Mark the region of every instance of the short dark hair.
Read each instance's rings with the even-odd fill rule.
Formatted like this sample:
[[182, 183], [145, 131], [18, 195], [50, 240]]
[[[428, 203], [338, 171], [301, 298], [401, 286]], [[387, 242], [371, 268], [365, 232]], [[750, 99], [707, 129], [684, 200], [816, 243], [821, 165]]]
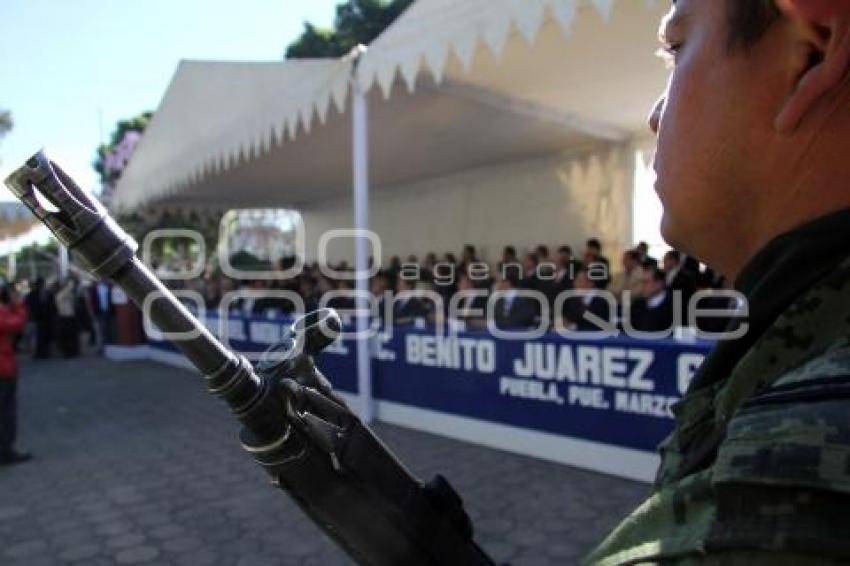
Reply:
[[513, 288], [520, 288], [522, 280], [518, 272], [505, 272], [503, 278], [505, 282], [509, 284]]
[[729, 29], [729, 40], [731, 48], [748, 48], [755, 44], [782, 15], [776, 4], [776, 0], [726, 0]]
[[587, 240], [586, 245], [588, 248], [592, 248], [601, 251], [601, 243], [599, 239], [596, 238], [592, 238]]

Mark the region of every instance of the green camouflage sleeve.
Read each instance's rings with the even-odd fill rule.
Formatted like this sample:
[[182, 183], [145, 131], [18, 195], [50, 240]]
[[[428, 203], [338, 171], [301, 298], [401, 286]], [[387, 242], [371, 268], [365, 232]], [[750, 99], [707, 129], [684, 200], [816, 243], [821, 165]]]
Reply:
[[728, 553], [718, 554], [702, 558], [690, 558], [680, 561], [662, 563], [671, 566], [837, 566], [847, 562], [821, 558], [815, 558], [808, 556], [783, 553], [783, 554], [760, 552], [730, 552]]
[[747, 402], [730, 422], [726, 439], [721, 445], [712, 475], [717, 515], [707, 542], [708, 547], [718, 551], [726, 549], [752, 549], [773, 552], [792, 552], [845, 560], [850, 559], [850, 376], [832, 375], [777, 385]]

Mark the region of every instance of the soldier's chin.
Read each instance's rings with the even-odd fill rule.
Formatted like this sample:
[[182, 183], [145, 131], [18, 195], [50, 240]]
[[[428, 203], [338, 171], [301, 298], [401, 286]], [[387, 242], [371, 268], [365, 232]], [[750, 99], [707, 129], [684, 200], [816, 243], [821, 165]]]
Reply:
[[676, 229], [676, 223], [666, 208], [665, 208], [662, 215], [660, 230], [661, 235], [664, 241], [673, 249], [682, 249], [682, 244], [677, 230]]

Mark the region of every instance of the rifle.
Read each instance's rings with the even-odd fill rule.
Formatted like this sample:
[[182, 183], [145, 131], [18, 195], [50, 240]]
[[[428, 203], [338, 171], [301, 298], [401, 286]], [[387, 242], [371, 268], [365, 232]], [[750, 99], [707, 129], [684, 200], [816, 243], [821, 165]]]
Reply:
[[358, 563], [372, 565], [490, 565], [494, 564], [473, 540], [472, 524], [457, 493], [441, 475], [425, 485], [415, 477], [333, 391], [331, 385], [315, 366], [314, 357], [337, 339], [342, 325], [336, 312], [327, 308], [304, 316], [289, 327], [281, 344], [272, 348], [255, 369], [245, 358], [226, 349], [177, 299], [135, 255], [138, 246], [97, 201], [85, 192], [41, 151], [9, 176], [5, 184], [53, 233], [59, 242], [70, 249], [84, 269], [98, 280], [108, 280], [123, 289], [161, 331], [176, 338], [172, 340], [204, 377], [209, 390], [223, 400], [243, 426], [240, 435], [241, 444], [272, 477], [272, 483], [287, 492], [310, 518]]

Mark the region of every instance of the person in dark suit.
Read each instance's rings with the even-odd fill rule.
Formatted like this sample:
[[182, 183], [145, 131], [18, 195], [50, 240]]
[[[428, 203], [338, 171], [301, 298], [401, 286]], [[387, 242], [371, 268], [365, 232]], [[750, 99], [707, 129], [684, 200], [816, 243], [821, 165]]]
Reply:
[[108, 283], [99, 281], [90, 287], [89, 286], [90, 300], [97, 326], [97, 347], [99, 353], [103, 353], [105, 346], [113, 342], [114, 328], [114, 320], [115, 308], [112, 302], [112, 286]]
[[346, 313], [355, 309], [356, 305], [355, 297], [351, 282], [346, 279], [341, 279], [335, 286], [333, 290], [337, 293], [327, 301], [327, 307]]
[[393, 324], [398, 325], [411, 324], [418, 318], [427, 319], [433, 312], [433, 306], [432, 302], [416, 295], [416, 287], [417, 281], [400, 277], [397, 283], [397, 294], [393, 299]]
[[565, 301], [560, 315], [561, 319], [560, 324], [565, 328], [579, 332], [599, 332], [605, 329], [585, 315], [593, 315], [606, 322], [611, 320], [611, 310], [609, 302], [600, 294], [595, 294], [600, 291], [591, 280], [587, 269], [580, 269], [576, 275], [575, 284], [575, 289], [580, 291], [593, 292], [580, 297], [572, 297]]
[[497, 285], [498, 297], [495, 302], [493, 312], [493, 322], [498, 330], [526, 329], [536, 326], [539, 307], [538, 302], [528, 296], [520, 295], [520, 279], [518, 275], [512, 272], [508, 272], [502, 277]]
[[556, 270], [554, 283], [558, 292], [573, 289], [576, 277], [581, 268], [581, 262], [573, 258], [573, 252], [571, 247], [565, 245], [558, 248], [558, 252], [556, 260], [557, 270]]
[[477, 251], [476, 247], [470, 244], [466, 244], [463, 249], [459, 266], [460, 270], [465, 272], [468, 271], [470, 265], [481, 262], [478, 258]]
[[540, 292], [545, 296], [548, 306], [548, 313], [550, 320], [546, 322], [551, 322], [551, 318], [554, 303], [559, 292], [559, 288], [556, 282], [556, 265], [550, 261], [542, 262], [538, 265], [537, 274], [536, 290]]
[[503, 272], [505, 265], [519, 264], [519, 261], [516, 248], [511, 245], [506, 245], [503, 249], [502, 253], [502, 257], [498, 265], [498, 271]]
[[681, 298], [681, 305], [679, 315], [679, 320], [685, 321], [687, 317], [687, 311], [690, 300], [696, 291], [696, 274], [686, 267], [681, 253], [672, 249], [666, 253], [663, 258], [663, 268], [666, 275], [665, 283], [668, 290], [675, 294], [679, 294]]
[[38, 277], [25, 300], [26, 307], [35, 326], [35, 338], [34, 359], [45, 359], [49, 357], [54, 335], [54, 327], [56, 326], [57, 314], [53, 293], [42, 278]]
[[532, 251], [525, 254], [522, 259], [522, 264], [523, 274], [520, 283], [521, 288], [532, 290], [538, 290], [539, 282], [538, 274], [539, 258], [538, 254]]
[[672, 296], [666, 282], [668, 276], [664, 271], [656, 269], [648, 277], [645, 286], [644, 297], [633, 302], [627, 314], [631, 322], [631, 327], [635, 330], [643, 332], [657, 332], [672, 331], [674, 315]]
[[596, 289], [607, 289], [611, 280], [611, 275], [610, 262], [607, 257], [602, 255], [602, 246], [600, 241], [594, 237], [586, 241], [586, 247], [583, 265], [588, 270], [588, 274]]
[[455, 299], [454, 305], [456, 305], [453, 312], [449, 313], [452, 318], [456, 320], [465, 322], [469, 326], [478, 328], [484, 326], [487, 304], [487, 295], [482, 293], [467, 274], [461, 273], [458, 279], [458, 295]]
[[551, 261], [550, 256], [550, 252], [549, 247], [543, 244], [539, 244], [535, 249], [535, 252], [538, 257], [538, 261], [541, 263], [547, 263]]
[[389, 280], [385, 273], [379, 272], [370, 280], [370, 291], [374, 299], [377, 306], [377, 315], [383, 322], [387, 317], [393, 315], [388, 310], [387, 305], [392, 303], [391, 296], [391, 291], [392, 287], [389, 284]]

